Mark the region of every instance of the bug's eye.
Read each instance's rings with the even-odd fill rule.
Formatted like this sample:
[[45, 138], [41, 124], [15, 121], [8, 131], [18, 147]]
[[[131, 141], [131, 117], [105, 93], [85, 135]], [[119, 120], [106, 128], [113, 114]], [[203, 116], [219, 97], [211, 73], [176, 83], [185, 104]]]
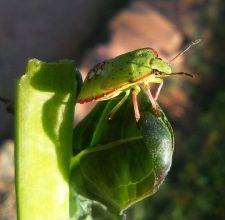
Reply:
[[156, 75], [160, 75], [160, 73], [157, 69], [153, 69], [153, 74]]

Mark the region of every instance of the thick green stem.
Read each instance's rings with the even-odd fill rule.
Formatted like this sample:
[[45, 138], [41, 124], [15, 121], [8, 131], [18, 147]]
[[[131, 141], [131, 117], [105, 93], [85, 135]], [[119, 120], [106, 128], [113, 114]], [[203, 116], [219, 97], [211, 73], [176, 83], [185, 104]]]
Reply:
[[22, 76], [18, 83], [16, 115], [16, 152], [15, 156], [16, 166], [16, 182], [17, 208], [18, 220], [54, 220], [69, 220], [69, 175], [70, 163], [72, 155], [72, 136], [73, 116], [76, 88], [76, 84], [75, 67], [73, 61], [64, 61], [57, 63], [46, 63], [33, 59], [28, 62], [26, 74]]

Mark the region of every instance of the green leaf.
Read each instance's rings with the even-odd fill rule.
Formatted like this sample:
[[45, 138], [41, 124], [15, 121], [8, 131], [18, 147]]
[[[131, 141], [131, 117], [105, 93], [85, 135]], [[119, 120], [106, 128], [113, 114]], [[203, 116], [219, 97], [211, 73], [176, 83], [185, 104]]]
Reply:
[[16, 152], [15, 156], [16, 164], [16, 177], [17, 211], [18, 219], [25, 220], [35, 219], [56, 220], [62, 220], [69, 219], [69, 182], [70, 162], [72, 150], [72, 133], [75, 96], [77, 86], [75, 66], [73, 61], [62, 61], [58, 63], [45, 63], [36, 59], [28, 60], [26, 73], [21, 78], [18, 83], [17, 94], [16, 117]]
[[151, 195], [156, 192], [159, 186], [163, 181], [171, 165], [173, 149], [173, 134], [172, 129], [162, 110], [160, 110], [161, 114], [160, 118], [156, 117], [148, 101], [141, 95], [139, 98], [139, 105], [141, 113], [141, 119], [137, 125], [135, 121], [132, 104], [130, 99], [120, 108], [111, 121], [108, 121], [108, 114], [120, 97], [104, 102], [100, 102], [95, 108], [74, 130], [74, 150], [75, 156], [73, 159], [71, 177], [71, 186], [80, 194], [92, 200], [95, 200], [107, 206], [111, 212], [116, 213], [121, 212], [133, 204]]

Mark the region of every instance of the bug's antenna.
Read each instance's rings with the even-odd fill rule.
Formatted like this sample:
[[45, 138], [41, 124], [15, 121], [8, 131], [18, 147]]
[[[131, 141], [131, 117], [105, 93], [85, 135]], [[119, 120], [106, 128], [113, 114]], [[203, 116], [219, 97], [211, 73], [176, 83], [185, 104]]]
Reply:
[[189, 77], [194, 78], [194, 75], [190, 74], [191, 73], [181, 72], [177, 72], [175, 73], [166, 74], [164, 73], [161, 75], [165, 76], [178, 75], [184, 75]]
[[201, 39], [198, 39], [194, 41], [189, 44], [185, 49], [180, 52], [173, 58], [168, 62], [170, 63], [176, 59], [178, 57], [183, 54], [191, 48], [192, 46], [197, 44], [201, 42]]
[[177, 72], [175, 73], [171, 73], [171, 75], [184, 75], [189, 77], [194, 78], [194, 75], [190, 74], [191, 73], [181, 72]]

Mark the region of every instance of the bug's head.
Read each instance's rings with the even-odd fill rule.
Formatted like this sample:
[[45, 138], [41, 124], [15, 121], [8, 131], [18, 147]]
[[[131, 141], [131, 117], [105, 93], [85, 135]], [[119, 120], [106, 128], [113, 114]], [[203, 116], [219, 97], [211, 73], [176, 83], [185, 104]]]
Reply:
[[156, 79], [157, 78], [161, 78], [161, 79], [165, 77], [166, 77], [173, 75], [185, 75], [191, 77], [193, 77], [193, 75], [189, 73], [181, 72], [172, 72], [172, 70], [169, 64], [162, 60], [163, 59], [158, 58], [152, 61], [152, 67], [153, 73]]
[[161, 78], [161, 79], [165, 77], [167, 77], [173, 75], [185, 75], [191, 77], [193, 77], [193, 75], [189, 73], [181, 72], [172, 72], [172, 70], [169, 64], [164, 61], [160, 58], [157, 58], [153, 60], [151, 64], [152, 66], [152, 70], [155, 77], [156, 78]]
[[163, 75], [167, 76], [171, 74], [172, 72], [172, 70], [169, 64], [164, 61], [160, 58], [155, 58], [157, 59], [153, 59], [151, 63], [151, 65], [153, 72], [154, 75], [159, 76], [159, 75], [161, 76], [165, 76]]
[[198, 39], [189, 44], [185, 49], [180, 52], [168, 62], [168, 63], [164, 61], [160, 58], [159, 59], [157, 54], [156, 53], [156, 58], [151, 61], [151, 66], [154, 74], [156, 78], [162, 78], [167, 76], [176, 75], [185, 75], [191, 77], [193, 77], [193, 75], [188, 73], [181, 72], [173, 73], [172, 72], [171, 68], [169, 64], [170, 63], [177, 59], [179, 56], [183, 54], [187, 51], [194, 45], [199, 44], [197, 43], [201, 42], [201, 39]]

